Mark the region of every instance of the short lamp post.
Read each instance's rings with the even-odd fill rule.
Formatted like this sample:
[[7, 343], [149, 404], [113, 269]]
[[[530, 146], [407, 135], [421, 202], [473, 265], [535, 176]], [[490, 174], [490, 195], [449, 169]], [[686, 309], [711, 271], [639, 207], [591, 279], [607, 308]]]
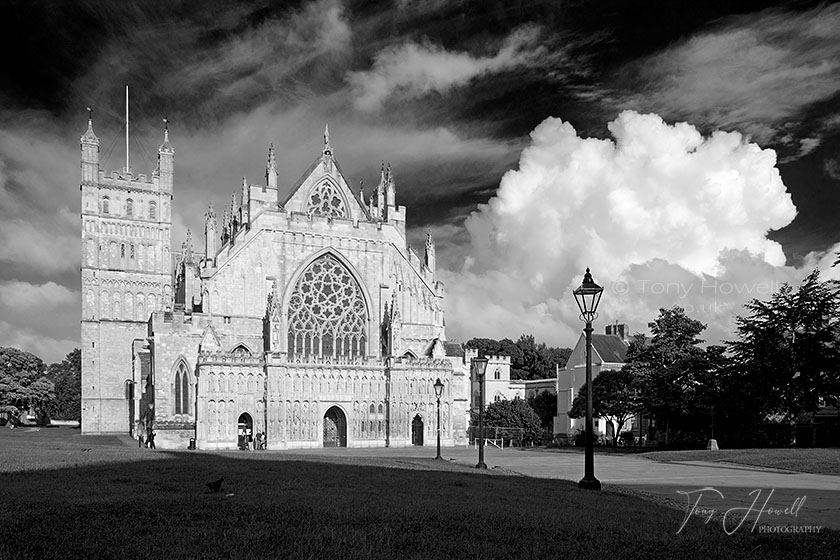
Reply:
[[604, 289], [593, 281], [589, 268], [587, 268], [582, 284], [572, 292], [581, 312], [580, 317], [586, 324], [584, 331], [586, 336], [586, 408], [585, 431], [585, 471], [583, 479], [579, 481], [578, 486], [583, 489], [600, 490], [601, 484], [594, 474], [594, 442], [593, 419], [591, 354], [592, 344], [592, 321], [597, 318], [596, 310]]
[[442, 460], [441, 451], [441, 433], [440, 410], [440, 400], [443, 393], [444, 385], [439, 377], [433, 385], [437, 402], [437, 454], [435, 458], [437, 460]]
[[480, 358], [473, 358], [471, 362], [472, 371], [480, 386], [479, 411], [478, 436], [479, 446], [479, 457], [478, 462], [475, 468], [480, 469], [488, 469], [484, 461], [484, 441], [483, 432], [484, 394], [484, 390], [485, 374], [488, 361], [486, 357]]

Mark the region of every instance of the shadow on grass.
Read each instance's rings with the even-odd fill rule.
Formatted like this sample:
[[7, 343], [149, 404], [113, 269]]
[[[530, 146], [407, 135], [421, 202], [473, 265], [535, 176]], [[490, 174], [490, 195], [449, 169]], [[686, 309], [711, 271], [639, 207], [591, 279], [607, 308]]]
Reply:
[[[839, 547], [840, 534], [829, 532], [804, 538], [782, 535], [726, 534], [719, 528], [693, 519], [680, 535], [676, 534], [685, 515], [644, 500], [615, 493], [580, 491], [573, 482], [482, 474], [452, 465], [414, 459], [358, 459], [369, 463], [379, 461], [383, 466], [350, 464], [354, 459], [313, 457], [309, 459], [277, 453], [255, 454], [147, 451], [114, 444], [91, 446], [87, 437], [73, 435], [66, 444], [50, 438], [10, 449], [19, 456], [13, 467], [3, 459], [0, 484], [0, 558], [279, 558], [466, 558], [768, 558], [830, 558]], [[223, 476], [225, 481], [221, 492], [210, 493], [205, 484]], [[428, 463], [449, 471], [420, 470]]]

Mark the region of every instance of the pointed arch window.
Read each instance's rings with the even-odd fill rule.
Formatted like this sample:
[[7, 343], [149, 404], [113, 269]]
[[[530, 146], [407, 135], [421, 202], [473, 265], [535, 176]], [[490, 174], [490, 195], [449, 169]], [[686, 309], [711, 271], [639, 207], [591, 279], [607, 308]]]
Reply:
[[329, 181], [324, 181], [313, 188], [310, 194], [307, 208], [307, 212], [311, 212], [316, 215], [321, 215], [335, 217], [346, 217], [347, 213], [343, 199], [335, 185]]
[[108, 197], [107, 196], [102, 198], [102, 213], [105, 214], [109, 214], [110, 201]]
[[190, 395], [189, 372], [185, 363], [181, 361], [176, 370], [174, 384], [174, 414], [189, 414], [189, 393]]
[[126, 215], [129, 217], [133, 217], [133, 201], [130, 197], [126, 202]]
[[156, 202], [150, 200], [149, 205], [149, 219], [152, 220], [157, 220]]
[[345, 266], [330, 254], [326, 254], [311, 263], [298, 280], [289, 302], [288, 313], [288, 351], [290, 359], [313, 356], [326, 358], [345, 357], [356, 358], [364, 355], [366, 347], [368, 314], [361, 288]]

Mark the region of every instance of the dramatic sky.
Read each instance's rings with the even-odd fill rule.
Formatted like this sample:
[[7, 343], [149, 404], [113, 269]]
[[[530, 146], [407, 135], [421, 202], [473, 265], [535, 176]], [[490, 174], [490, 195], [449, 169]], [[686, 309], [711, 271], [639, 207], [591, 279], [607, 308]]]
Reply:
[[0, 345], [21, 347], [53, 362], [78, 345], [80, 308], [79, 142], [91, 104], [107, 171], [124, 166], [123, 119], [124, 84], [131, 86], [132, 169], [151, 174], [166, 115], [177, 154], [173, 246], [178, 247], [188, 226], [201, 239], [204, 209], [211, 200], [221, 210], [244, 177], [262, 182], [269, 141], [277, 147], [281, 185], [290, 186], [321, 150], [324, 123], [330, 124], [332, 146], [350, 184], [376, 185], [381, 159], [392, 163], [399, 203], [408, 206], [409, 239], [419, 251], [426, 231], [438, 242], [438, 275], [447, 285], [447, 337], [462, 341], [475, 336], [515, 338], [526, 332], [553, 346], [573, 346], [581, 327], [571, 293], [588, 265], [605, 292], [596, 329], [618, 320], [643, 333], [660, 308], [678, 304], [707, 325], [708, 342], [731, 338], [733, 317], [750, 297], [766, 298], [783, 282], [797, 282], [817, 266], [827, 278], [840, 276], [840, 267], [832, 267], [840, 235], [840, 5], [816, 2], [625, 0], [432, 0], [269, 2], [190, 1], [5, 0], [0, 7], [0, 215]]

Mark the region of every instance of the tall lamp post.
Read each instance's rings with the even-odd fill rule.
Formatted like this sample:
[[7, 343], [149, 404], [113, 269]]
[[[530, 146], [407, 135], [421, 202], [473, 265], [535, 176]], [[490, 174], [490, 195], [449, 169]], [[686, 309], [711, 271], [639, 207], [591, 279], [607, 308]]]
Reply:
[[433, 385], [437, 401], [437, 454], [435, 458], [437, 460], [442, 460], [441, 451], [441, 436], [440, 413], [440, 400], [443, 393], [444, 385], [439, 377]]
[[472, 371], [479, 383], [480, 387], [479, 412], [478, 438], [479, 442], [479, 457], [478, 462], [475, 468], [480, 469], [488, 469], [484, 461], [483, 417], [484, 409], [484, 386], [485, 374], [488, 361], [486, 357], [480, 358], [473, 358], [471, 362]]
[[584, 331], [586, 336], [586, 409], [585, 432], [585, 470], [584, 477], [579, 481], [578, 486], [583, 489], [600, 490], [601, 484], [594, 474], [594, 450], [592, 387], [591, 353], [592, 343], [592, 322], [597, 316], [596, 311], [603, 291], [602, 287], [593, 282], [589, 267], [587, 268], [582, 284], [572, 292], [581, 312], [580, 317], [586, 324]]

